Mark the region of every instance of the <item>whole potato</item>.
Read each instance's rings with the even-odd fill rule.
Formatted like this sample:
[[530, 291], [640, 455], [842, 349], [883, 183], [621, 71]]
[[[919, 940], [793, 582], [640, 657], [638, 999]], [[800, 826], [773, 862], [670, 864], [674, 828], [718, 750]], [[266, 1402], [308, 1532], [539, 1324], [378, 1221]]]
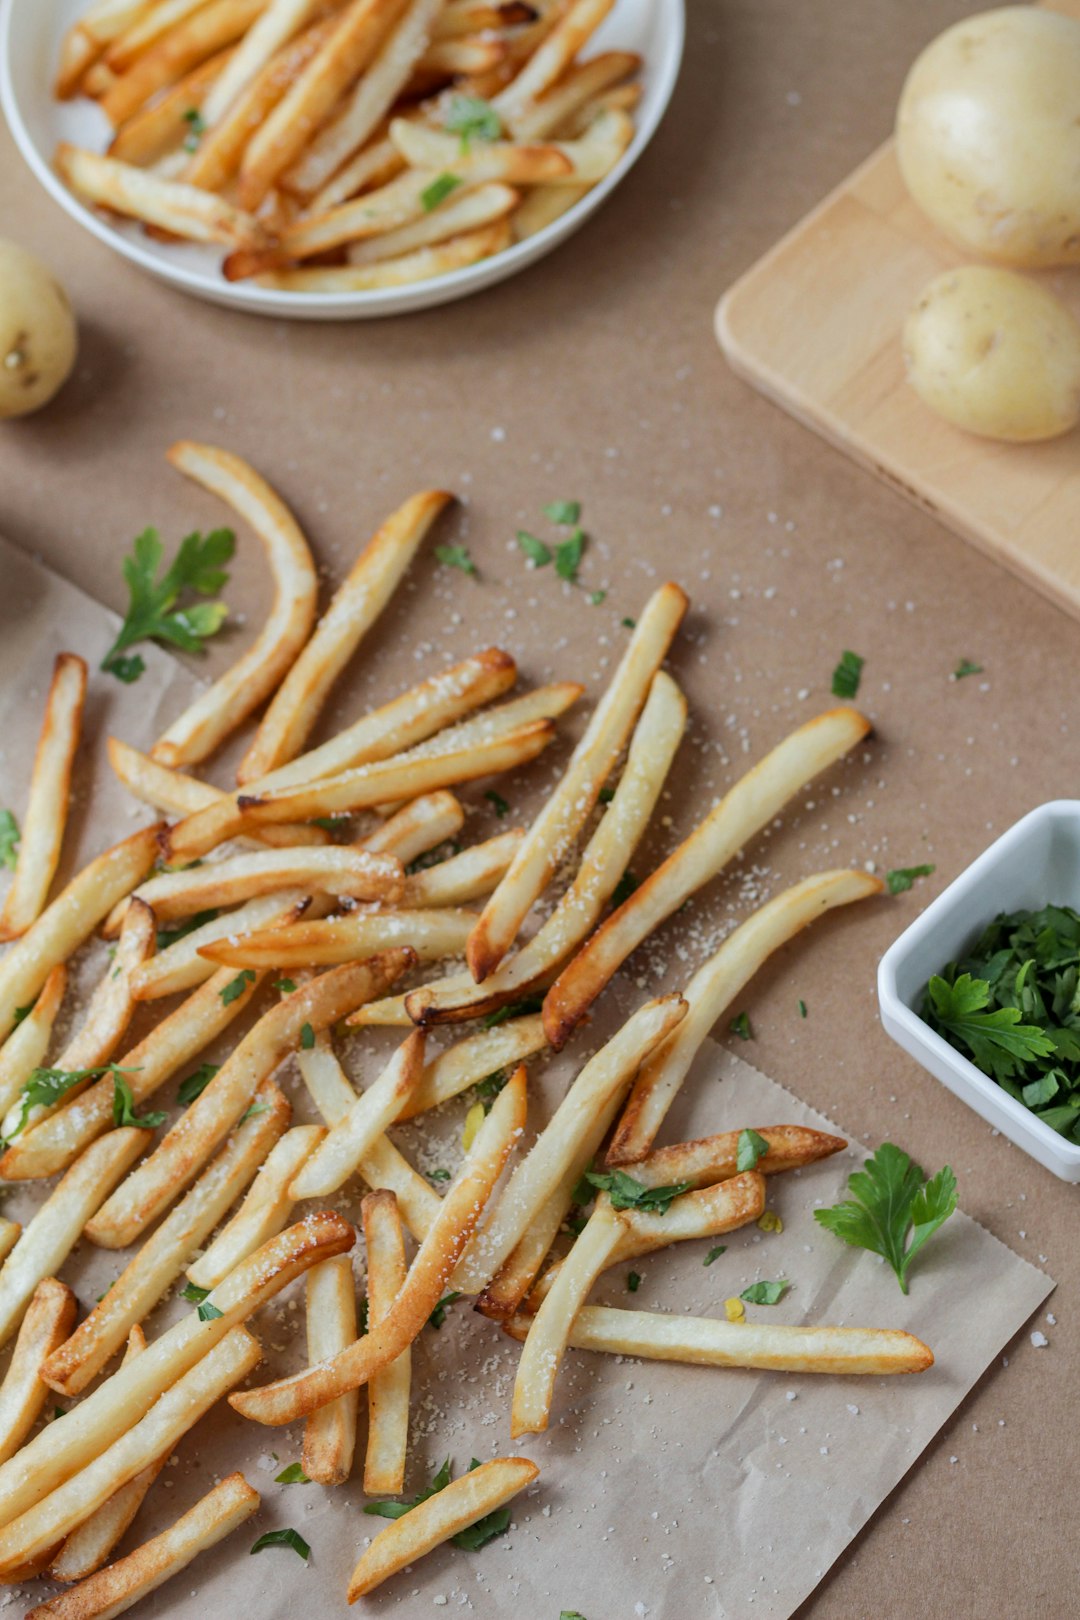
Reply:
[[898, 156], [904, 179], [916, 203], [950, 239], [979, 255], [1014, 266], [1043, 267], [1080, 262], [1080, 21], [1045, 10], [1016, 6], [983, 13], [950, 27], [926, 48], [910, 70], [901, 95], [896, 126]]
[[74, 316], [65, 292], [44, 264], [14, 242], [0, 240], [0, 418], [21, 416], [40, 408], [52, 398], [72, 371], [77, 351], [77, 331]]
[[904, 326], [903, 345], [909, 379], [924, 402], [943, 419], [972, 433], [1001, 440], [1028, 441], [1050, 438], [1069, 431], [1080, 419], [1080, 325], [1055, 295], [1034, 281], [1009, 270], [971, 266], [945, 272], [929, 283]]

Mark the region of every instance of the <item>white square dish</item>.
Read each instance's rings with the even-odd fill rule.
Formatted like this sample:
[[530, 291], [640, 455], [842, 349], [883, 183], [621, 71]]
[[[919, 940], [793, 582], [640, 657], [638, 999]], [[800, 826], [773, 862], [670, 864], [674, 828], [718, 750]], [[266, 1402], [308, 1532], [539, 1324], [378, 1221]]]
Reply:
[[878, 995], [882, 1022], [888, 1034], [957, 1096], [1060, 1179], [1080, 1184], [1080, 1145], [1068, 1141], [1011, 1096], [924, 1022], [917, 1012], [929, 977], [960, 956], [996, 914], [1060, 903], [1080, 910], [1080, 801], [1060, 800], [1042, 805], [1016, 823], [968, 867], [896, 940], [881, 959], [878, 971]]

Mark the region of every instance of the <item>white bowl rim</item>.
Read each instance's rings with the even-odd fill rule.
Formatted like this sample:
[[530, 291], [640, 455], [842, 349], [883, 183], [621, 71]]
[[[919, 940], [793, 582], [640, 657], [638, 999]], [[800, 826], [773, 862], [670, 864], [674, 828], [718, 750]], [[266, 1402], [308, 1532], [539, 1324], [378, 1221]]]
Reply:
[[508, 279], [558, 245], [599, 208], [641, 156], [668, 109], [682, 65], [686, 30], [686, 0], [669, 0], [676, 34], [661, 63], [662, 74], [631, 142], [612, 170], [572, 207], [540, 231], [493, 256], [435, 278], [401, 288], [343, 292], [296, 293], [225, 280], [146, 251], [137, 238], [118, 231], [68, 189], [39, 150], [23, 116], [16, 87], [9, 37], [18, 0], [0, 0], [0, 104], [20, 153], [40, 183], [72, 218], [107, 246], [143, 270], [191, 294], [249, 312], [281, 316], [285, 305], [296, 301], [297, 313], [317, 310], [341, 315], [398, 314], [423, 307], [416, 301], [424, 292], [438, 287], [438, 302], [448, 302], [491, 284], [493, 265], [499, 265], [499, 280]]

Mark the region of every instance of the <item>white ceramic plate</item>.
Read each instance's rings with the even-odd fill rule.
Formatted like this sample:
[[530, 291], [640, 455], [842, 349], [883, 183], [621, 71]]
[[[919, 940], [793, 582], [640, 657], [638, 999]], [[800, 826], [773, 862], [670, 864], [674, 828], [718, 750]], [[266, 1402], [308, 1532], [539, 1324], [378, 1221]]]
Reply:
[[589, 52], [615, 48], [635, 50], [644, 58], [643, 89], [634, 140], [613, 171], [560, 219], [498, 255], [430, 281], [396, 289], [341, 293], [296, 293], [225, 281], [219, 272], [220, 251], [195, 245], [154, 243], [136, 226], [109, 221], [73, 196], [51, 169], [51, 155], [61, 140], [104, 151], [109, 137], [108, 125], [96, 106], [84, 100], [58, 104], [49, 92], [63, 29], [85, 10], [85, 0], [0, 0], [0, 103], [23, 156], [48, 191], [76, 221], [125, 258], [179, 289], [209, 301], [255, 313], [313, 320], [357, 319], [402, 313], [455, 300], [507, 278], [544, 256], [578, 229], [628, 173], [654, 133], [673, 93], [683, 50], [685, 26], [684, 0], [619, 0], [590, 45]]

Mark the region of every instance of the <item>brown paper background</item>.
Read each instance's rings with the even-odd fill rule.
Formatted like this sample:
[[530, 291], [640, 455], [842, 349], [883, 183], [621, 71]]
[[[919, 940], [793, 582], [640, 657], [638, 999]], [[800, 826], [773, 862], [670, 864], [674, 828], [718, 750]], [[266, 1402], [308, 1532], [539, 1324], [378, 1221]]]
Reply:
[[[818, 1620], [921, 1609], [933, 1615], [1071, 1615], [1077, 1579], [1074, 1436], [1063, 1418], [1080, 1363], [1075, 1315], [1077, 1196], [992, 1131], [888, 1042], [877, 1023], [872, 967], [894, 935], [988, 840], [1036, 803], [1075, 791], [1077, 629], [1073, 623], [754, 395], [728, 373], [711, 339], [711, 309], [723, 288], [886, 134], [904, 69], [920, 45], [967, 7], [934, 1], [848, 0], [800, 8], [785, 0], [695, 0], [683, 78], [658, 139], [602, 214], [548, 261], [478, 299], [404, 320], [325, 329], [256, 320], [194, 303], [141, 277], [79, 231], [39, 189], [0, 136], [0, 228], [42, 252], [67, 281], [84, 327], [79, 373], [48, 413], [0, 429], [0, 528], [107, 603], [121, 605], [119, 554], [148, 520], [173, 536], [221, 514], [166, 467], [161, 451], [179, 434], [217, 439], [260, 462], [297, 509], [334, 577], [387, 508], [419, 483], [446, 484], [469, 499], [462, 523], [485, 580], [421, 571], [372, 643], [373, 656], [342, 691], [341, 711], [417, 666], [502, 638], [534, 679], [555, 671], [597, 683], [652, 579], [671, 572], [690, 588], [696, 611], [672, 666], [691, 697], [694, 731], [652, 850], [688, 829], [743, 758], [753, 759], [827, 698], [829, 672], [844, 645], [869, 655], [861, 696], [878, 729], [865, 757], [832, 774], [745, 864], [770, 869], [752, 885], [716, 884], [694, 915], [717, 919], [823, 863], [936, 861], [937, 873], [910, 895], [822, 922], [815, 938], [785, 950], [748, 995], [758, 1065], [869, 1142], [890, 1134], [930, 1166], [948, 1157], [959, 1172], [964, 1209], [1059, 1280], [1047, 1350], [1032, 1349], [1025, 1331], [966, 1403], [802, 1611]], [[515, 525], [538, 525], [541, 502], [580, 497], [595, 542], [582, 578], [611, 592], [599, 610], [523, 566], [506, 545]], [[261, 606], [259, 559], [249, 542], [228, 595], [255, 618]], [[983, 662], [985, 675], [953, 685], [947, 674], [961, 655]], [[640, 970], [651, 974], [673, 953], [662, 943]]]

